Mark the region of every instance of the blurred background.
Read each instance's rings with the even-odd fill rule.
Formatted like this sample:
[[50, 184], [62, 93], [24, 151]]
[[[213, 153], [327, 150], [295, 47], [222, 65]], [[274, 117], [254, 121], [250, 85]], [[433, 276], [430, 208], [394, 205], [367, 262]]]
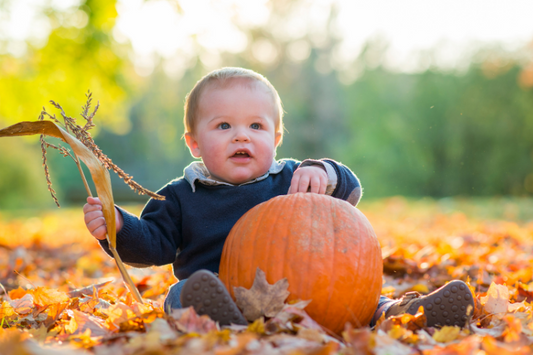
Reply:
[[[193, 159], [181, 138], [184, 97], [196, 82], [211, 70], [225, 66], [244, 66], [265, 75], [280, 92], [285, 111], [286, 135], [276, 157], [297, 159], [331, 157], [349, 166], [360, 177], [367, 200], [399, 195], [414, 199], [429, 198], [445, 201], [461, 198], [492, 198], [530, 201], [533, 191], [533, 2], [524, 0], [410, 1], [305, 0], [0, 0], [0, 129], [20, 121], [36, 121], [44, 105], [48, 112], [59, 114], [49, 103], [51, 99], [62, 105], [68, 115], [79, 119], [88, 89], [93, 93], [93, 103], [100, 102], [93, 132], [96, 143], [119, 166], [143, 186], [154, 191], [178, 176]], [[45, 181], [38, 137], [0, 138], [0, 210], [55, 208]], [[63, 206], [81, 206], [87, 195], [74, 163], [50, 149], [47, 157], [54, 188]], [[143, 203], [147, 200], [113, 177], [116, 203]]]

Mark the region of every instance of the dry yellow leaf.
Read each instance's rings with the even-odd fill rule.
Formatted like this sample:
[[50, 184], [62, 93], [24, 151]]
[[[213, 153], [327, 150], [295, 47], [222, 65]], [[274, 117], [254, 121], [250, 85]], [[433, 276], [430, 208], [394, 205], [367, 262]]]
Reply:
[[456, 340], [460, 332], [460, 328], [455, 326], [445, 326], [440, 329], [437, 330], [433, 335], [433, 339], [438, 342], [445, 343], [450, 342]]

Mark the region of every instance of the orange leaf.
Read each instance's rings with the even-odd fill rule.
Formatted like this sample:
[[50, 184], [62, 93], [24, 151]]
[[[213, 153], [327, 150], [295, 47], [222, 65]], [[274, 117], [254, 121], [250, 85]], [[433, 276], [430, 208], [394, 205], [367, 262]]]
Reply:
[[25, 290], [20, 287], [16, 288], [18, 289], [14, 289], [10, 291], [9, 291], [8, 295], [12, 300], [15, 299], [21, 298], [26, 295], [29, 291], [27, 290]]
[[33, 295], [33, 302], [37, 305], [44, 307], [48, 306], [52, 304], [65, 302], [69, 302], [70, 300], [68, 296], [65, 292], [59, 291], [55, 289], [50, 289], [42, 287], [39, 287], [34, 290], [30, 291]]
[[105, 322], [98, 318], [76, 310], [67, 310], [68, 315], [74, 319], [77, 326], [75, 330], [71, 334], [82, 334], [89, 330], [92, 337], [99, 336], [103, 336], [108, 334], [110, 332], [104, 327]]

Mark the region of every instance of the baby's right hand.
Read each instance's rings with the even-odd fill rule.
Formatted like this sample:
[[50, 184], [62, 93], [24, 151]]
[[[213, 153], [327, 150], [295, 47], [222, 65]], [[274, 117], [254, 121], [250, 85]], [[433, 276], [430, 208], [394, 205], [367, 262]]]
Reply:
[[[107, 228], [104, 216], [102, 209], [102, 204], [99, 198], [89, 197], [87, 199], [87, 204], [84, 205], [83, 209], [84, 215], [84, 219], [86, 226], [89, 231], [96, 239], [101, 240], [106, 239]], [[123, 222], [121, 217], [121, 213], [115, 209], [116, 219], [116, 225], [117, 233], [121, 229]]]

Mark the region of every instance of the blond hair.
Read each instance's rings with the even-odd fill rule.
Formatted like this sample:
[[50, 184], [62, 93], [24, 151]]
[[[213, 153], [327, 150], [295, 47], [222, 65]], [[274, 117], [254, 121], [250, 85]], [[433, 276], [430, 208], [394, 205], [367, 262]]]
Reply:
[[263, 83], [270, 91], [273, 99], [276, 113], [275, 132], [279, 132], [283, 137], [283, 110], [281, 100], [277, 91], [271, 83], [262, 75], [252, 70], [236, 67], [225, 67], [211, 72], [198, 81], [186, 97], [184, 108], [184, 120], [185, 134], [189, 133], [194, 135], [197, 117], [196, 118], [201, 95], [211, 83], [220, 87], [224, 87], [230, 84], [233, 79], [242, 78]]

